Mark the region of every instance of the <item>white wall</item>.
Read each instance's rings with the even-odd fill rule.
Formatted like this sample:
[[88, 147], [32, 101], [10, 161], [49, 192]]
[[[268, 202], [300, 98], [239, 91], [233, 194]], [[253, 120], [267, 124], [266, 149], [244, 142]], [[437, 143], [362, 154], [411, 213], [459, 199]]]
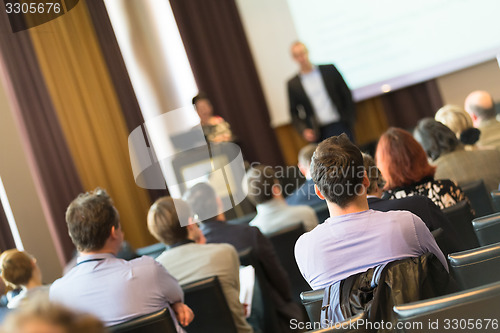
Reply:
[[[298, 39], [288, 5], [287, 0], [236, 0], [239, 11], [261, 82], [271, 118], [271, 125], [274, 127], [289, 123], [290, 119], [289, 115], [286, 88], [287, 79], [297, 72], [297, 67], [290, 57], [289, 50], [291, 43]], [[490, 91], [497, 102], [500, 100], [500, 71], [496, 60], [492, 60], [485, 63], [443, 76], [438, 78], [438, 85], [442, 95], [444, 103], [452, 103], [462, 105], [465, 98], [469, 92], [479, 89]]]
[[10, 204], [25, 250], [35, 256], [42, 271], [44, 283], [50, 283], [55, 279], [61, 276], [62, 268], [59, 262], [54, 243], [49, 230], [35, 186], [34, 180], [31, 174], [18, 128], [11, 111], [11, 106], [8, 101], [4, 85], [0, 81], [0, 172]]
[[287, 0], [236, 0], [240, 15], [250, 46], [267, 103], [271, 119], [271, 125], [274, 127], [286, 124], [290, 121], [286, 88], [286, 81], [298, 71], [297, 65], [292, 60], [290, 54], [290, 44], [298, 39], [289, 9]]

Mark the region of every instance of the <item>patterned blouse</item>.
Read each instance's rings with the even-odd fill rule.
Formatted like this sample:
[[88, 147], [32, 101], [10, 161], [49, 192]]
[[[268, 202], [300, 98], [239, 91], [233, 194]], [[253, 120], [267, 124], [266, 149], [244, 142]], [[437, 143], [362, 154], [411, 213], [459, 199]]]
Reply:
[[202, 128], [205, 136], [209, 142], [230, 142], [234, 140], [230, 127], [229, 123], [228, 123], [221, 117], [217, 116], [213, 116], [210, 120], [210, 124], [202, 125]]
[[421, 181], [412, 185], [396, 188], [385, 192], [383, 196], [384, 199], [397, 199], [417, 195], [425, 196], [429, 198], [441, 209], [442, 209], [452, 206], [461, 201], [467, 199], [463, 191], [453, 181], [446, 179], [435, 180], [431, 177], [427, 177]]

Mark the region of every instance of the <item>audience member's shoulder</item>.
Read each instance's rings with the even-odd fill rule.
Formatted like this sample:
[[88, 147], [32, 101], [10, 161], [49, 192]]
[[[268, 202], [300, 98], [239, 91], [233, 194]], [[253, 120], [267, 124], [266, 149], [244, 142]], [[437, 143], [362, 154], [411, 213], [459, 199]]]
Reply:
[[236, 252], [236, 250], [233, 245], [226, 243], [211, 243], [209, 244], [204, 244], [202, 248], [206, 248], [207, 251], [211, 251], [213, 253], [223, 255], [231, 255]]
[[124, 259], [124, 263], [133, 267], [148, 267], [161, 265], [153, 258], [149, 256], [144, 256], [139, 257], [126, 262]]
[[294, 211], [298, 214], [305, 214], [309, 215], [314, 214], [315, 216], [315, 212], [313, 208], [309, 206], [305, 205], [299, 205], [291, 206], [289, 205], [288, 207], [290, 211]]

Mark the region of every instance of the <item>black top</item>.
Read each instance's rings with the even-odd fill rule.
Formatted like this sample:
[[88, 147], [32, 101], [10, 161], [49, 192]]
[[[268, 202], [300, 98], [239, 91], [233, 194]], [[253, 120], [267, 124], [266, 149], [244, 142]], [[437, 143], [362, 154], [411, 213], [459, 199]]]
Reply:
[[435, 205], [442, 209], [450, 207], [463, 200], [466, 200], [466, 196], [459, 186], [456, 185], [453, 181], [446, 179], [442, 179], [436, 180], [431, 177], [427, 177], [418, 182], [407, 186], [395, 188], [384, 193], [383, 198], [386, 199], [398, 199], [418, 195], [427, 197], [432, 200]]

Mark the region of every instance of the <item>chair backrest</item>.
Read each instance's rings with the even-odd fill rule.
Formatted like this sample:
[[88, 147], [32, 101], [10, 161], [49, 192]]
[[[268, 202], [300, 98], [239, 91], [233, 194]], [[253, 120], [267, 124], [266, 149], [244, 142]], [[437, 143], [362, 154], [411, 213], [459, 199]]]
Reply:
[[474, 230], [478, 239], [480, 245], [483, 246], [500, 242], [500, 213], [497, 213], [474, 219], [472, 222]]
[[194, 320], [184, 329], [189, 333], [221, 332], [222, 333], [233, 333], [237, 332], [233, 318], [225, 297], [217, 277], [213, 276], [181, 286], [184, 292], [184, 301], [193, 311], [195, 316]]
[[311, 323], [320, 322], [321, 311], [322, 303], [323, 299], [324, 289], [317, 290], [305, 291], [300, 294], [301, 301], [307, 312], [309, 319]]
[[480, 217], [494, 213], [492, 202], [483, 180], [480, 180], [460, 183], [459, 185], [466, 195], [470, 201], [471, 205], [475, 212], [476, 217]]
[[165, 244], [161, 243], [157, 243], [152, 245], [140, 248], [136, 250], [137, 255], [141, 256], [145, 255], [148, 256], [155, 258], [165, 251], [166, 248]]
[[298, 223], [298, 224], [274, 234], [268, 236], [283, 267], [288, 274], [290, 280], [292, 296], [296, 303], [300, 304], [300, 293], [306, 290], [310, 290], [310, 288], [300, 272], [295, 259], [294, 250], [295, 244], [297, 240], [305, 231], [302, 223]]
[[490, 245], [466, 251], [451, 254], [447, 257], [450, 264], [451, 271], [462, 290], [479, 286], [498, 281], [500, 281], [500, 243]]
[[252, 299], [251, 314], [247, 321], [255, 328], [259, 328], [254, 331], [271, 332], [280, 331], [276, 308], [271, 297], [271, 289], [270, 284], [263, 269], [252, 248], [248, 248], [239, 252], [240, 264], [246, 266], [253, 266], [255, 270], [255, 278], [254, 291]]
[[175, 333], [177, 332], [172, 318], [168, 309], [163, 309], [163, 310], [147, 315], [136, 318], [133, 319], [124, 323], [108, 327], [108, 330], [113, 333], [155, 333], [159, 332], [168, 333]]
[[322, 203], [311, 207], [314, 209], [317, 216], [318, 222], [320, 224], [330, 217], [330, 215], [327, 204], [326, 203]]
[[461, 250], [473, 249], [479, 246], [479, 243], [477, 239], [476, 235], [472, 226], [472, 220], [475, 218], [471, 211], [469, 203], [465, 199], [455, 205], [444, 209], [442, 211], [447, 218], [455, 229], [458, 234], [460, 238]]
[[437, 228], [431, 232], [437, 244], [445, 256], [446, 256], [451, 253], [450, 247], [446, 238], [444, 234], [444, 230], [441, 228]]
[[398, 317], [398, 321], [405, 327], [404, 332], [443, 332], [448, 330], [452, 331], [471, 332], [477, 331], [486, 332], [498, 332], [498, 310], [500, 307], [500, 283], [495, 283], [464, 291], [422, 301], [407, 304], [394, 307], [394, 311]]
[[332, 325], [328, 328], [320, 329], [309, 332], [311, 333], [359, 333], [370, 332], [366, 328], [367, 317], [367, 313], [363, 312], [346, 320]]
[[500, 212], [500, 191], [496, 190], [498, 191], [493, 191], [491, 192], [491, 196], [493, 204], [494, 209], [496, 212]]

